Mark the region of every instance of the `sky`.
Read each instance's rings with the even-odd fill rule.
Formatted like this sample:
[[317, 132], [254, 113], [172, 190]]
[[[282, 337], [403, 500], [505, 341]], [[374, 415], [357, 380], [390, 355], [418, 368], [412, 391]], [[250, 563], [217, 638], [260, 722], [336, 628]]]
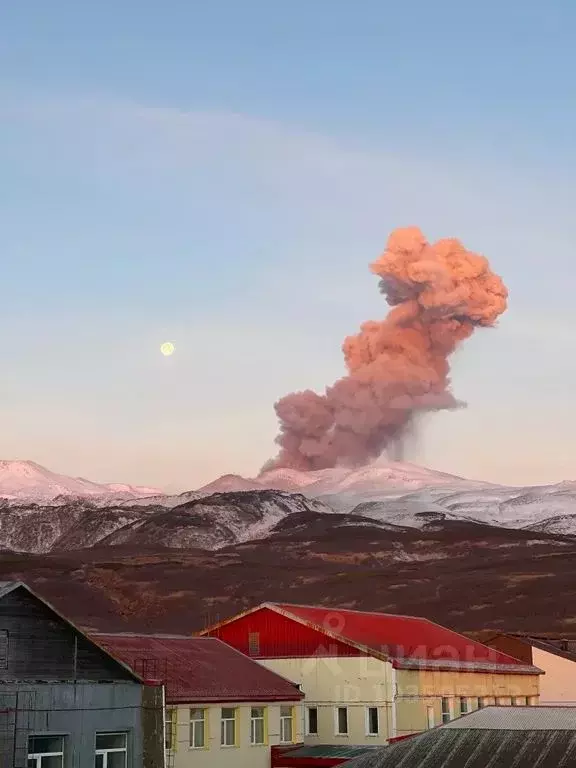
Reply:
[[[430, 239], [453, 236], [487, 257], [510, 289], [510, 307], [497, 328], [479, 332], [453, 356], [453, 394], [468, 402], [468, 409], [426, 417], [409, 458], [416, 463], [470, 477], [509, 483], [537, 483], [576, 479], [575, 322], [576, 87], [575, 6], [572, 0], [485, 2], [354, 0], [209, 0], [101, 0], [97, 2], [28, 0], [0, 6], [0, 316], [4, 352], [0, 378], [0, 458], [32, 459], [55, 471], [100, 481], [148, 484], [172, 491], [196, 487], [226, 472], [254, 475], [275, 450], [275, 399], [294, 389], [321, 389], [344, 373], [340, 343], [365, 320], [381, 317], [387, 309], [368, 268], [396, 226], [419, 225]], [[164, 340], [176, 344], [171, 358], [159, 354]]]

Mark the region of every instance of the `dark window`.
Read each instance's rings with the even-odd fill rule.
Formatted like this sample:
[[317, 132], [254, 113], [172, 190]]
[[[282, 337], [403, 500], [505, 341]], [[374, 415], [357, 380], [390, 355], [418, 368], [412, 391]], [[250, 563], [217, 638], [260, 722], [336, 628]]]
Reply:
[[4, 630], [0, 630], [0, 669], [7, 669], [8, 665], [8, 631]]
[[337, 735], [348, 735], [348, 714], [347, 707], [339, 707], [337, 711]]
[[258, 656], [260, 653], [260, 636], [259, 632], [252, 632], [248, 634], [248, 640], [249, 656]]
[[451, 718], [451, 714], [450, 699], [443, 696], [442, 701], [442, 705], [441, 709], [442, 713], [442, 723], [446, 723], [450, 722]]
[[307, 711], [308, 711], [308, 735], [318, 735], [318, 712], [316, 707], [309, 707]]
[[367, 725], [368, 723], [368, 735], [378, 735], [379, 731], [379, 722], [378, 707], [369, 707], [368, 710]]
[[28, 742], [28, 768], [63, 768], [64, 762], [64, 736], [30, 736]]

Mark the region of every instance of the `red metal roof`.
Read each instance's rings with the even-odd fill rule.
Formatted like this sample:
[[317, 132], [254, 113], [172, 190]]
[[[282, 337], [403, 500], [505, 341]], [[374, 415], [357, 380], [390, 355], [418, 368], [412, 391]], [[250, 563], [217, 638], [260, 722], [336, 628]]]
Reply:
[[392, 660], [397, 668], [453, 668], [477, 670], [481, 669], [536, 674], [541, 673], [537, 668], [464, 636], [424, 618], [332, 608], [293, 605], [289, 604], [264, 604], [269, 608], [278, 610], [283, 613], [340, 639], [384, 655]]
[[145, 679], [161, 680], [166, 686], [166, 703], [189, 703], [245, 701], [297, 701], [304, 696], [294, 684], [217, 639], [209, 637], [177, 637], [150, 635], [107, 634], [94, 636], [99, 645], [112, 653]]

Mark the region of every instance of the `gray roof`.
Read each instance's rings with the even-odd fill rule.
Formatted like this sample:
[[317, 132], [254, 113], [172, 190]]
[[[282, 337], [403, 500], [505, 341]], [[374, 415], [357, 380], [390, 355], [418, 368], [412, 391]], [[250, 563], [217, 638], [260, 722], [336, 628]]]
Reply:
[[445, 725], [443, 729], [487, 729], [510, 730], [572, 730], [576, 731], [576, 707], [566, 706], [524, 706], [520, 707], [506, 706], [490, 706], [485, 708], [476, 710]]
[[522, 664], [518, 663], [514, 664], [508, 664], [492, 662], [477, 661], [469, 662], [456, 659], [421, 659], [415, 658], [403, 657], [394, 659], [395, 666], [400, 669], [416, 669], [420, 670], [424, 669], [433, 670], [435, 669], [446, 670], [452, 669], [462, 671], [472, 671], [476, 672], [480, 671], [515, 674], [544, 674], [544, 671], [533, 665]]
[[564, 707], [489, 707], [474, 712], [448, 724], [409, 738], [347, 762], [345, 768], [567, 768], [576, 765], [576, 708]]
[[22, 582], [12, 581], [0, 581], [0, 598], [7, 594], [11, 592], [15, 589], [21, 586], [26, 586]]
[[337, 745], [306, 745], [294, 747], [288, 747], [281, 753], [286, 757], [304, 759], [326, 759], [349, 758], [355, 757], [375, 751], [379, 747], [372, 745], [358, 745], [341, 744]]

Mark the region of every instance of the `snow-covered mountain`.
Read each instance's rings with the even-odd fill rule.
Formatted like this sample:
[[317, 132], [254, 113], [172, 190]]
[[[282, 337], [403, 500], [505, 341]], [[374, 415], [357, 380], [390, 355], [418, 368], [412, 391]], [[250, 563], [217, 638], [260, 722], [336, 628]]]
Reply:
[[558, 535], [576, 535], [576, 482], [567, 482], [545, 486], [509, 487], [474, 481], [406, 463], [378, 461], [360, 469], [335, 468], [308, 473], [290, 469], [271, 470], [251, 479], [227, 474], [200, 488], [175, 495], [165, 495], [154, 489], [115, 484], [107, 485], [56, 474], [32, 462], [5, 462], [0, 462], [0, 547], [37, 552], [105, 544], [132, 544], [211, 549], [266, 537], [282, 519], [305, 508], [307, 512], [350, 514], [371, 524], [423, 529], [436, 524], [465, 522]]
[[0, 549], [41, 554], [50, 552], [83, 549], [99, 546], [125, 545], [135, 550], [145, 547], [216, 550], [230, 545], [266, 538], [278, 523], [293, 515], [304, 513], [342, 517], [320, 501], [306, 498], [302, 495], [261, 489], [257, 491], [217, 494], [198, 499], [190, 499], [172, 507], [143, 504], [138, 499], [125, 506], [95, 504], [92, 500], [73, 500], [55, 505], [7, 501], [0, 503]]
[[75, 478], [52, 472], [44, 467], [32, 461], [12, 460], [0, 460], [0, 498], [7, 499], [37, 501], [49, 501], [62, 497], [123, 499], [143, 497], [160, 493], [158, 489], [119, 484], [100, 484], [81, 478]]

